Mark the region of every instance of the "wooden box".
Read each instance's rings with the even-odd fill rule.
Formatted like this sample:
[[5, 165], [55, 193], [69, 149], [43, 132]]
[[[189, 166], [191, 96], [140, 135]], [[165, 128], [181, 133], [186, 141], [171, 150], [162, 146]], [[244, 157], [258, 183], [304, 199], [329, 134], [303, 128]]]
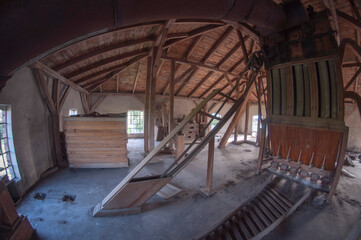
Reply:
[[70, 167], [77, 168], [109, 168], [128, 167], [129, 165], [127, 154], [127, 143], [126, 122], [126, 118], [100, 117], [70, 117], [65, 119], [65, 128], [64, 128], [67, 152]]

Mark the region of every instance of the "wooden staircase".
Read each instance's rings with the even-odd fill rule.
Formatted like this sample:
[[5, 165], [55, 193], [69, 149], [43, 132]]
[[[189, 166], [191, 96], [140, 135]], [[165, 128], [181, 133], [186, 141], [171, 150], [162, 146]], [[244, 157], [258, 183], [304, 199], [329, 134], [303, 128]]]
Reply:
[[228, 240], [257, 239], [260, 239], [269, 233], [292, 213], [310, 196], [311, 190], [307, 189], [302, 197], [295, 203], [284, 196], [269, 184], [255, 197], [251, 200], [237, 208], [237, 209], [220, 221], [204, 234], [198, 237], [192, 239], [213, 240], [219, 239]]

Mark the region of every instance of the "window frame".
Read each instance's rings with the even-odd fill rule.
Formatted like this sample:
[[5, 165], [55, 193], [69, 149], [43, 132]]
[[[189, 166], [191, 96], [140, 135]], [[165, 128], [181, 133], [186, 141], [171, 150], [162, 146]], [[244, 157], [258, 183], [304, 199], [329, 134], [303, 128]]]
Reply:
[[[136, 110], [128, 110], [127, 115], [127, 134], [144, 134], [144, 111]], [[141, 129], [138, 127], [130, 127], [136, 125], [132, 121], [138, 120], [140, 121], [142, 126]], [[131, 117], [136, 117], [139, 119], [135, 119]], [[134, 113], [139, 113], [137, 114], [132, 114]], [[136, 130], [137, 131], [132, 131], [132, 130]]]
[[[11, 107], [10, 105], [0, 104], [0, 109], [5, 112], [5, 122], [0, 122], [0, 124], [4, 124], [6, 127], [5, 126], [6, 133], [6, 137], [4, 137], [0, 136], [1, 140], [6, 139], [7, 139], [7, 151], [3, 152], [2, 146], [1, 145], [0, 154], [1, 155], [0, 160], [5, 168], [5, 174], [10, 182], [11, 181], [19, 181], [21, 178], [17, 162], [16, 157], [13, 139], [12, 124]], [[6, 167], [4, 162], [8, 160], [4, 158], [5, 154], [8, 154], [11, 164]], [[9, 177], [9, 173], [7, 169], [9, 169], [9, 167], [12, 171], [14, 176], [11, 178]]]

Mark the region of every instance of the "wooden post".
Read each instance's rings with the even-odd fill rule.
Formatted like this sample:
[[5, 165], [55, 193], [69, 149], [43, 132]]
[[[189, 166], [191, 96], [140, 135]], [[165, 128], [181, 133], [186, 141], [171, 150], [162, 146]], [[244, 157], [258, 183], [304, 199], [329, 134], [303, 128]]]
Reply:
[[[175, 61], [172, 61], [171, 64], [171, 75], [169, 91], [169, 128], [169, 132], [171, 132], [173, 130], [174, 126], [174, 88], [175, 70]], [[169, 143], [169, 149], [172, 150], [173, 148], [173, 138], [172, 138]]]
[[147, 153], [149, 153], [150, 149], [149, 151], [149, 103], [150, 89], [152, 62], [152, 57], [150, 56], [148, 56], [147, 73], [146, 84], [145, 93], [145, 97], [144, 102], [145, 100], [144, 115], [144, 151]]
[[[176, 144], [176, 159], [178, 159], [178, 158], [184, 151], [184, 136], [183, 134], [179, 134], [177, 135]], [[177, 162], [180, 163], [184, 160], [184, 156]]]
[[245, 119], [244, 134], [244, 141], [247, 141], [248, 130], [249, 118], [249, 104], [247, 101], [246, 108]]
[[334, 177], [332, 181], [332, 185], [331, 185], [329, 193], [326, 200], [331, 201], [333, 196], [335, 193], [336, 189], [342, 170], [342, 169], [344, 162], [345, 153], [347, 148], [348, 134], [348, 129], [341, 134], [341, 137], [340, 143], [337, 160], [337, 165]]
[[260, 145], [258, 161], [257, 172], [257, 174], [259, 174], [261, 170], [263, 158], [264, 156], [265, 145], [266, 139], [265, 140], [266, 130], [267, 124], [264, 122], [263, 121], [260, 139]]
[[210, 142], [209, 141], [208, 150], [208, 159], [207, 170], [206, 185], [206, 189], [205, 189], [209, 194], [211, 191], [213, 175], [214, 156], [214, 149], [215, 143], [215, 139], [214, 136]]

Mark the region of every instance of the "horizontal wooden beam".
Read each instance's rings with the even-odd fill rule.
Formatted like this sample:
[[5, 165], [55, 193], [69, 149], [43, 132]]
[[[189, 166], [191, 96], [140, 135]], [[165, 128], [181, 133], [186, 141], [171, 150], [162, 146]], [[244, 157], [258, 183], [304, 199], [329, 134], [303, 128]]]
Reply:
[[37, 61], [30, 65], [30, 67], [41, 70], [46, 75], [54, 79], [57, 79], [63, 83], [63, 84], [68, 85], [74, 89], [75, 90], [82, 93], [89, 94], [89, 92], [68, 79], [64, 77], [57, 72], [42, 63]]
[[251, 27], [246, 24], [231, 21], [225, 20], [221, 20], [224, 22], [230, 25], [241, 32], [246, 34], [250, 36], [255, 42], [259, 44], [260, 42], [260, 34], [256, 30], [251, 28]]
[[192, 66], [201, 68], [206, 69], [217, 72], [224, 74], [228, 74], [235, 77], [239, 77], [239, 75], [226, 71], [222, 70], [218, 68], [207, 65], [201, 63], [195, 62], [190, 61], [176, 58], [172, 57], [169, 57], [165, 55], [163, 55], [162, 58], [163, 60], [167, 60], [171, 61], [174, 60], [174, 61], [179, 63], [191, 65]]
[[[91, 95], [100, 96], [104, 96], [108, 95], [115, 96], [144, 96], [145, 93], [143, 92], [138, 92], [134, 93], [130, 92], [121, 92], [115, 93], [117, 92], [92, 92]], [[175, 99], [192, 100], [202, 100], [205, 98], [194, 97], [176, 96], [174, 96]], [[166, 95], [160, 94], [156, 94], [156, 98], [157, 97], [169, 98], [169, 94], [164, 94]], [[222, 102], [224, 101], [214, 100], [213, 99], [209, 102]]]

